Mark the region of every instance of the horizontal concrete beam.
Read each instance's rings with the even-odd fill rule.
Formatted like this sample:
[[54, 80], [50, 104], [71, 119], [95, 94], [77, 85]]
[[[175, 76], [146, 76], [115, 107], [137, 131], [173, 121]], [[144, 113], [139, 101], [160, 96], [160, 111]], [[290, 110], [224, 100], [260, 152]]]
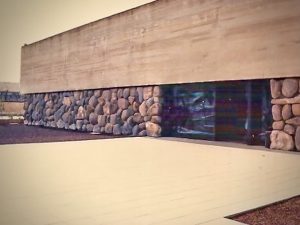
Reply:
[[278, 1], [274, 0], [253, 0], [229, 1], [214, 0], [210, 1], [188, 0], [159, 0], [143, 6], [88, 24], [32, 44], [23, 46], [22, 51], [21, 74], [21, 92], [28, 93], [114, 87], [121, 86], [131, 86], [227, 80], [252, 79], [299, 76], [300, 72], [300, 7], [299, 0]]

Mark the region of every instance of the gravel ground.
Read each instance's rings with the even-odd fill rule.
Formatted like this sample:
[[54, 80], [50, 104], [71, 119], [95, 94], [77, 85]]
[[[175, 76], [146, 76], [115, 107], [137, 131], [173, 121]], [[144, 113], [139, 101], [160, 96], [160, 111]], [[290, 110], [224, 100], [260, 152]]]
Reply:
[[0, 125], [0, 144], [7, 144], [30, 143], [54, 142], [65, 141], [71, 141], [84, 140], [99, 139], [116, 138], [116, 136], [100, 135], [91, 135], [90, 133], [76, 132], [69, 131], [57, 129], [52, 129], [40, 127], [27, 126], [23, 125], [16, 124], [14, 125], [11, 124], [7, 125]]
[[300, 196], [298, 196], [287, 200], [277, 203], [255, 210], [238, 215], [230, 218], [232, 219], [249, 225], [300, 225]]

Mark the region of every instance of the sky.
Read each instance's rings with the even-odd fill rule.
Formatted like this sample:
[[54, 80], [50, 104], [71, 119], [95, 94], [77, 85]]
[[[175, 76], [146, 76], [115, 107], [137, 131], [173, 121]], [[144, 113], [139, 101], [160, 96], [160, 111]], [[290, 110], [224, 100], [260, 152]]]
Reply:
[[21, 45], [32, 43], [65, 31], [85, 24], [144, 4], [154, 0], [0, 0], [0, 69], [0, 82], [20, 82], [20, 76]]

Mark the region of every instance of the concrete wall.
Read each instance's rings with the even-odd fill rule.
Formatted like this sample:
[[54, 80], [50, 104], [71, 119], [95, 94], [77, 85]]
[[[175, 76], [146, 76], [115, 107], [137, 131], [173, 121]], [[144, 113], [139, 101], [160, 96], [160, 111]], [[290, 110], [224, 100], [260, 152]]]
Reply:
[[22, 47], [21, 74], [21, 92], [26, 93], [46, 92], [146, 85], [209, 81], [285, 77], [300, 75], [300, 66], [299, 62], [300, 54], [300, 7], [299, 0], [278, 1], [274, 0], [253, 0], [229, 1], [214, 0], [210, 1], [188, 0], [159, 0], [152, 3], [83, 26], [26, 46]]

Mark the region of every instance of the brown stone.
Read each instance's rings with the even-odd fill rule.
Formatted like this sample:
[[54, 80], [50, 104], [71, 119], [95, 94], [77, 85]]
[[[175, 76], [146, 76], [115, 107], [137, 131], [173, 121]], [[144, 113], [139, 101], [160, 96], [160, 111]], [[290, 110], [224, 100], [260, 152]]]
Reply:
[[104, 106], [106, 102], [104, 98], [103, 97], [99, 97], [98, 100], [99, 104], [103, 106]]
[[94, 111], [97, 115], [102, 115], [103, 113], [103, 107], [99, 102]]
[[284, 122], [288, 123], [287, 124], [295, 125], [296, 126], [300, 126], [300, 117], [294, 117]]
[[75, 90], [74, 95], [75, 100], [80, 100], [82, 97], [82, 91], [76, 91]]
[[151, 118], [151, 122], [155, 123], [160, 124], [162, 119], [161, 116], [152, 116]]
[[283, 150], [293, 150], [294, 148], [294, 142], [292, 136], [289, 135], [282, 131], [278, 131], [274, 130], [275, 131], [272, 131], [270, 136], [271, 142], [270, 148], [272, 149]]
[[297, 79], [292, 79], [288, 78], [290, 79], [286, 79], [283, 81], [282, 88], [282, 93], [284, 96], [289, 98], [292, 97], [297, 93], [298, 93], [299, 85], [299, 83]]
[[281, 82], [277, 80], [271, 79], [270, 82], [271, 94], [272, 98], [279, 98], [281, 95]]
[[151, 86], [147, 86], [149, 87], [144, 87], [143, 90], [143, 99], [146, 100], [150, 98], [151, 96], [152, 98], [153, 92], [153, 87]]
[[281, 109], [282, 111], [282, 106], [278, 105], [273, 105], [272, 107], [272, 111], [273, 119], [276, 121], [282, 120], [282, 116]]
[[292, 109], [291, 105], [287, 104], [289, 105], [284, 105], [282, 108], [282, 116], [283, 120], [286, 120], [291, 118], [292, 116]]
[[146, 128], [146, 124], [147, 123], [143, 122], [138, 125], [140, 130], [142, 130]]
[[117, 101], [118, 97], [117, 98], [117, 93], [116, 92], [112, 92], [111, 101]]
[[126, 121], [128, 118], [129, 117], [133, 115], [134, 114], [133, 110], [129, 108], [130, 109], [127, 109], [123, 110], [122, 114], [121, 115], [121, 119], [124, 121]]
[[300, 127], [297, 127], [295, 137], [295, 142], [296, 148], [299, 152], [300, 150]]
[[86, 115], [86, 112], [84, 108], [82, 107], [84, 106], [80, 106], [78, 109], [78, 112], [76, 116], [76, 119], [81, 119], [79, 120], [85, 119]]
[[296, 134], [295, 133], [295, 127], [289, 124], [285, 124], [284, 128], [284, 132], [285, 132], [290, 135]]
[[162, 90], [160, 86], [154, 86], [153, 91], [153, 97], [158, 97], [162, 96]]
[[70, 106], [71, 105], [71, 101], [69, 97], [64, 97], [63, 100], [63, 104], [67, 106]]
[[161, 111], [162, 111], [162, 107], [161, 104], [157, 103], [155, 103], [148, 109], [147, 114], [147, 115], [151, 116], [160, 115]]
[[133, 102], [132, 107], [134, 111], [134, 112], [138, 112], [139, 110], [139, 106], [140, 106], [137, 102]]
[[122, 98], [123, 96], [123, 88], [122, 90], [121, 88], [117, 90], [117, 96], [118, 98]]
[[151, 116], [144, 116], [143, 118], [145, 123], [146, 122], [147, 122], [151, 120]]
[[139, 111], [142, 116], [146, 116], [147, 114], [147, 108], [145, 100], [143, 103], [142, 101], [142, 103], [139, 107]]
[[121, 118], [119, 118], [121, 117], [116, 114], [112, 114], [112, 116], [111, 114], [109, 120], [112, 125], [114, 125], [120, 123]]
[[118, 98], [118, 107], [121, 109], [127, 109], [129, 105], [129, 104], [128, 100], [124, 98], [120, 98], [119, 100]]
[[139, 123], [143, 122], [143, 118], [141, 114], [139, 113], [135, 113], [133, 116], [133, 120], [135, 123]]
[[45, 107], [48, 108], [53, 108], [54, 104], [52, 100], [48, 101], [47, 100]]
[[112, 112], [112, 104], [110, 102], [106, 102], [104, 106], [103, 107], [103, 113], [106, 115], [110, 115]]
[[273, 122], [272, 126], [273, 130], [283, 130], [285, 124], [284, 121], [276, 121], [274, 122]]
[[154, 104], [154, 99], [155, 98], [151, 97], [150, 98], [146, 100], [146, 104], [148, 108]]
[[137, 94], [138, 92], [137, 96], [138, 98], [137, 97], [138, 103], [142, 103], [143, 101], [143, 87], [138, 87], [137, 90]]
[[293, 104], [292, 107], [292, 111], [293, 115], [298, 116], [300, 116], [300, 104]]
[[148, 136], [157, 137], [161, 135], [161, 128], [158, 124], [150, 122], [147, 122], [146, 125], [146, 131]]
[[271, 102], [273, 104], [281, 105], [290, 104], [295, 104], [300, 103], [300, 95], [298, 95], [293, 98], [288, 98], [276, 99], [272, 99]]

